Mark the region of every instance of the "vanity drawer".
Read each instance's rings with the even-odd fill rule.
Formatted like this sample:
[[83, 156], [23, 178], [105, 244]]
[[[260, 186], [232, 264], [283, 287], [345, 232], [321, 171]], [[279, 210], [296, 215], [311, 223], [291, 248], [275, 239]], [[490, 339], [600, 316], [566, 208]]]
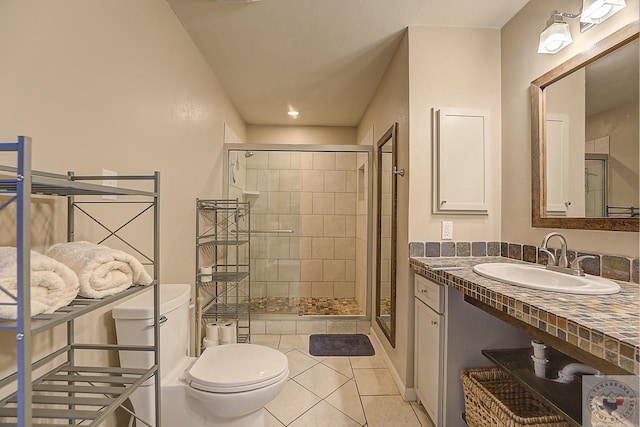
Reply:
[[415, 276], [415, 297], [419, 299], [426, 304], [432, 309], [438, 313], [444, 313], [444, 287], [437, 284], [417, 274]]

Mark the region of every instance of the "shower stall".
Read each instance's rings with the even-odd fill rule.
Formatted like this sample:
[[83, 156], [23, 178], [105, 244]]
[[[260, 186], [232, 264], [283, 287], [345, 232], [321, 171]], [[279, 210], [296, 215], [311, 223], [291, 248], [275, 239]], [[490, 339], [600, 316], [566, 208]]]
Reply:
[[372, 184], [372, 149], [366, 146], [269, 145], [226, 144], [227, 188], [229, 198], [250, 203], [251, 212], [250, 301], [252, 315], [341, 316], [368, 316], [369, 302], [371, 238]]

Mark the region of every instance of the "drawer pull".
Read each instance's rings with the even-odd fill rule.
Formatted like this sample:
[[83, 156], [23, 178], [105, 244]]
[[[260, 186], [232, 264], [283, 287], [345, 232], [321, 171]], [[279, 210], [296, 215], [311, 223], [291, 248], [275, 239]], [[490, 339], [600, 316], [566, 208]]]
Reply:
[[421, 289], [420, 292], [423, 293], [427, 293], [429, 292], [428, 289]]
[[433, 321], [432, 319], [431, 323], [432, 325], [436, 325], [439, 323], [437, 321]]

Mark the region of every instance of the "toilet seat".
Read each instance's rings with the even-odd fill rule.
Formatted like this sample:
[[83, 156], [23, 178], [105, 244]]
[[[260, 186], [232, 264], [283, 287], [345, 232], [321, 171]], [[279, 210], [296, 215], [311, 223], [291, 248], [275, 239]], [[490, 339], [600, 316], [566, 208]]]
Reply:
[[216, 393], [235, 393], [259, 389], [278, 382], [288, 376], [288, 360], [284, 354], [276, 350], [263, 346], [251, 344], [230, 344], [206, 348], [187, 373], [187, 380], [193, 389]]

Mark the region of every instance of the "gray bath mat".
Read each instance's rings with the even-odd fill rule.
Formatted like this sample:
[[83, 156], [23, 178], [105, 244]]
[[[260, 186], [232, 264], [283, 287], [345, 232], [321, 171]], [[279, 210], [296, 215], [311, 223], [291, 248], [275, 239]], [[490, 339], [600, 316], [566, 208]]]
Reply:
[[368, 336], [361, 334], [315, 334], [310, 336], [309, 345], [309, 353], [314, 356], [371, 356], [376, 355]]

